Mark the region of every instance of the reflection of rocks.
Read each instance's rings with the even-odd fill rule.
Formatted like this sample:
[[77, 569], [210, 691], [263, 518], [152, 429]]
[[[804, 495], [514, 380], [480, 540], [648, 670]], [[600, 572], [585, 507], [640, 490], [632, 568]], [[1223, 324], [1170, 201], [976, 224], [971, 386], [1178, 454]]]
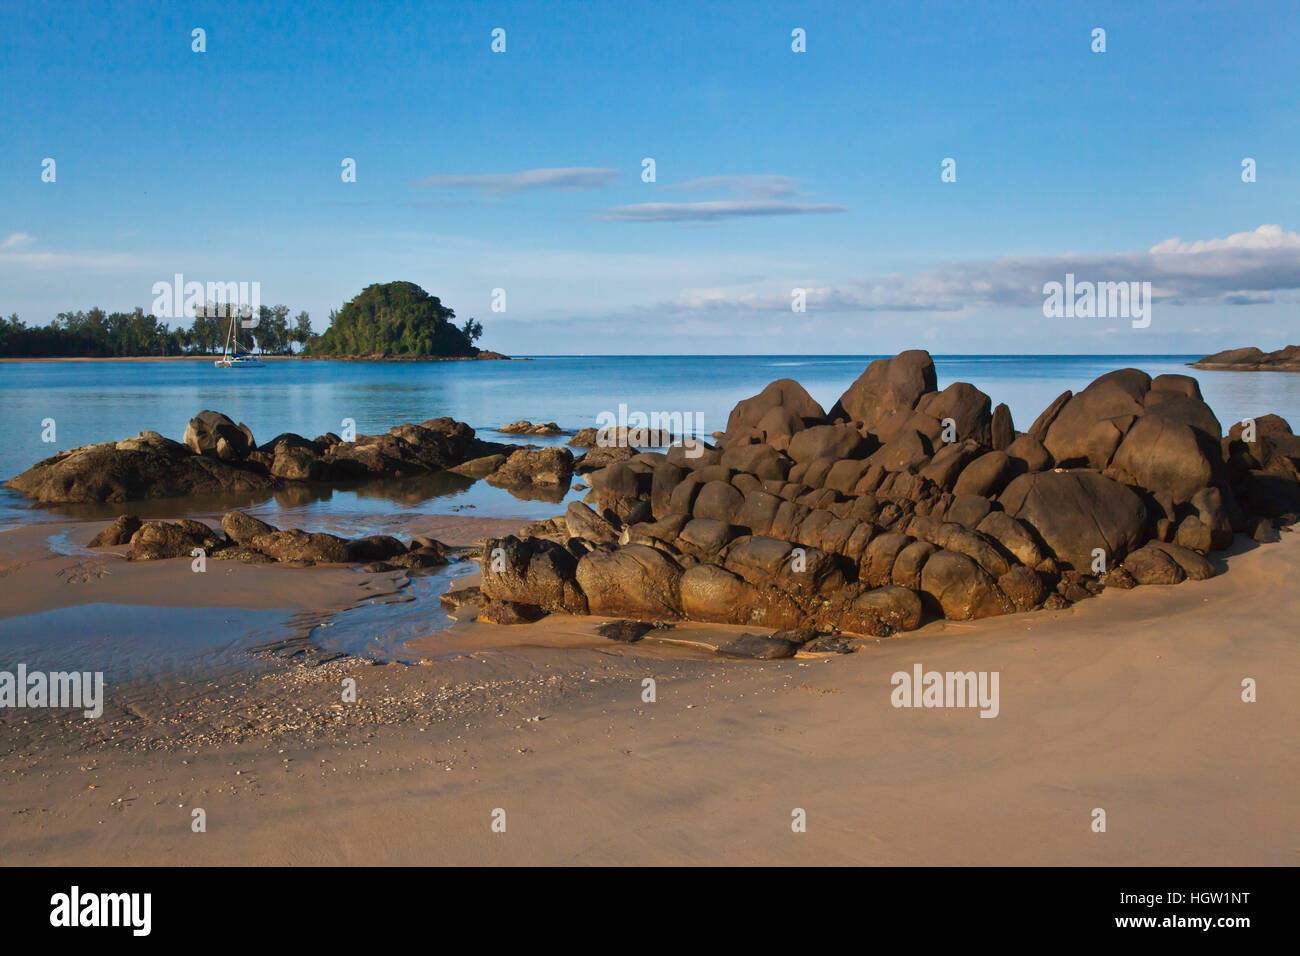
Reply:
[[375, 570], [402, 568], [413, 570], [443, 566], [448, 563], [447, 548], [432, 538], [415, 537], [409, 546], [388, 535], [376, 535], [350, 540], [331, 534], [279, 529], [236, 509], [222, 516], [220, 533], [199, 521], [185, 520], [174, 522], [146, 521], [127, 515], [120, 517], [93, 539], [90, 546], [97, 548], [128, 544], [127, 557], [132, 560], [153, 560], [190, 556], [197, 547], [213, 558], [251, 563], [281, 563], [304, 566], [341, 563], [360, 564]]
[[39, 501], [50, 503], [111, 502], [186, 496], [245, 494], [288, 489], [308, 483], [332, 483], [373, 479], [399, 479], [436, 473], [497, 454], [509, 454], [515, 447], [479, 440], [469, 426], [446, 417], [393, 427], [383, 435], [358, 435], [349, 443], [330, 433], [312, 440], [287, 432], [258, 447], [249, 428], [215, 411], [202, 411], [190, 421], [181, 444], [151, 432], [141, 432], [136, 438], [79, 447], [40, 462], [9, 481], [7, 485]]
[[[1229, 546], [1235, 532], [1271, 541], [1278, 526], [1300, 521], [1300, 441], [1277, 416], [1260, 416], [1254, 442], [1237, 426], [1225, 437], [1193, 378], [1123, 369], [1102, 376], [1079, 393], [1063, 392], [1024, 434], [1016, 432], [1008, 409], [963, 382], [938, 391], [932, 361], [923, 351], [875, 361], [827, 413], [795, 382], [783, 379], [737, 405], [715, 447], [690, 458], [677, 446], [662, 453], [624, 448], [604, 459], [587, 454], [589, 494], [562, 517], [528, 527], [513, 548], [545, 546], [553, 556], [544, 587], [521, 577], [508, 587], [484, 568], [483, 595], [548, 610], [572, 610], [538, 596], [557, 593], [593, 614], [647, 621], [693, 620], [818, 634], [818, 647], [852, 650], [855, 641], [835, 642], [836, 632], [883, 637], [919, 627], [926, 615], [966, 619], [1069, 606], [1105, 589], [1203, 579], [1215, 573], [1206, 553]], [[775, 646], [746, 640], [737, 647], [761, 656]]]

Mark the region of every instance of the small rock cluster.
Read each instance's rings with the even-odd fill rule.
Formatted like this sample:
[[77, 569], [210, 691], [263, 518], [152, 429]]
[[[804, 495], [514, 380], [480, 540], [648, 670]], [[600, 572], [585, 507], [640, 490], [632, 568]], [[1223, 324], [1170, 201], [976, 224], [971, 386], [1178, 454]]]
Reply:
[[496, 431], [503, 434], [519, 434], [548, 437], [561, 435], [565, 433], [556, 422], [536, 423], [526, 420], [521, 420], [499, 427]]
[[874, 361], [828, 413], [793, 379], [778, 380], [736, 406], [715, 446], [691, 458], [683, 447], [631, 454], [591, 471], [588, 504], [572, 503], [563, 517], [530, 526], [523, 535], [486, 541], [481, 563], [485, 620], [528, 622], [552, 611], [657, 621], [691, 620], [765, 627], [802, 633], [884, 636], [918, 627], [927, 616], [973, 619], [1039, 608], [1063, 608], [1112, 587], [1175, 583], [1216, 573], [1207, 553], [1227, 548], [1237, 532], [1267, 543], [1300, 517], [1300, 442], [1283, 419], [1270, 414], [1224, 432], [1192, 377], [1122, 369], [1103, 375], [1078, 394], [1063, 392], [1025, 432], [1015, 430], [1009, 410], [966, 382], [938, 390], [932, 358], [922, 350]]
[[409, 546], [389, 535], [375, 535], [350, 540], [326, 533], [310, 533], [295, 529], [284, 531], [236, 509], [222, 516], [220, 532], [199, 521], [143, 521], [135, 515], [122, 515], [90, 542], [91, 549], [127, 545], [129, 560], [153, 560], [192, 556], [193, 549], [202, 549], [209, 557], [253, 563], [280, 563], [302, 567], [320, 564], [361, 564], [374, 571], [402, 568], [410, 570], [438, 567], [448, 563], [447, 549], [433, 538], [414, 536]]
[[43, 460], [9, 481], [7, 486], [45, 503], [122, 502], [136, 500], [233, 492], [268, 492], [291, 484], [409, 477], [448, 469], [477, 478], [494, 474], [501, 487], [543, 488], [555, 499], [553, 489], [567, 490], [573, 471], [573, 454], [566, 449], [535, 449], [479, 440], [470, 425], [445, 417], [395, 426], [383, 435], [359, 435], [349, 442], [332, 433], [311, 439], [285, 432], [258, 446], [249, 427], [215, 411], [202, 411], [191, 420], [180, 443], [148, 430], [131, 439], [83, 446]]

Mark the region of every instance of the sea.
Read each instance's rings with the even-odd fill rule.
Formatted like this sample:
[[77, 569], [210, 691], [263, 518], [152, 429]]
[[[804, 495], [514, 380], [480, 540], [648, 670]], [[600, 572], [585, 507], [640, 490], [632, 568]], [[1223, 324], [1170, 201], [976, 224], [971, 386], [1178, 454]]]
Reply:
[[[827, 410], [876, 356], [806, 355], [629, 356], [564, 355], [500, 361], [409, 363], [310, 361], [270, 361], [258, 369], [220, 370], [207, 361], [0, 362], [0, 479], [7, 479], [58, 450], [134, 436], [145, 429], [180, 440], [191, 416], [210, 408], [248, 425], [259, 443], [287, 431], [310, 437], [343, 430], [350, 419], [358, 433], [380, 433], [397, 424], [447, 416], [470, 423], [485, 440], [563, 445], [568, 435], [553, 439], [498, 435], [493, 430], [518, 419], [555, 423], [568, 432], [623, 416], [678, 413], [705, 435], [724, 428], [730, 408], [777, 378], [795, 378]], [[1198, 371], [1186, 367], [1197, 355], [935, 355], [939, 388], [956, 381], [968, 381], [1011, 409], [1016, 426], [1023, 430], [1064, 389], [1080, 390], [1098, 376], [1116, 368], [1135, 367], [1152, 374], [1191, 373], [1225, 428], [1243, 418], [1272, 412], [1300, 425], [1300, 373]], [[308, 531], [314, 516], [363, 515], [399, 507], [434, 514], [466, 513], [496, 517], [541, 518], [563, 510], [563, 502], [529, 501], [479, 482], [444, 477], [268, 497], [253, 508], [269, 520], [286, 511]], [[117, 515], [122, 508], [36, 507], [13, 491], [0, 488], [0, 528], [49, 517]]]
[[[349, 418], [359, 433], [380, 433], [397, 424], [448, 416], [470, 423], [485, 440], [560, 445], [569, 439], [500, 435], [493, 430], [518, 419], [556, 423], [567, 432], [641, 414], [678, 414], [704, 435], [724, 428], [730, 408], [777, 378], [795, 378], [828, 410], [875, 356], [536, 356], [526, 360], [418, 363], [269, 361], [260, 369], [220, 370], [205, 361], [0, 362], [0, 478], [6, 479], [62, 449], [134, 436], [145, 429], [180, 440], [191, 416], [210, 408], [248, 425], [260, 443], [286, 431], [310, 437], [343, 430]], [[247, 649], [283, 636], [291, 626], [288, 612], [78, 603], [82, 598], [70, 590], [69, 605], [29, 615], [0, 616], [0, 661], [24, 661], [29, 668], [102, 670], [111, 681], [204, 675], [248, 665]], [[125, 511], [162, 519], [240, 507], [279, 526], [360, 535], [388, 529], [383, 520], [402, 513], [473, 515], [534, 520], [557, 514], [586, 492], [571, 489], [560, 501], [527, 500], [480, 482], [444, 473], [403, 480], [300, 488], [247, 500], [224, 502], [159, 501], [116, 505], [37, 506], [10, 489], [0, 489], [0, 531], [38, 522], [106, 521]], [[968, 381], [1010, 408], [1021, 431], [1064, 389], [1079, 390], [1106, 371], [1132, 366], [1150, 373], [1193, 373], [1223, 426], [1272, 411], [1300, 425], [1300, 373], [1190, 371], [1195, 356], [936, 355], [938, 386]], [[376, 600], [342, 611], [313, 631], [313, 641], [324, 647], [393, 663], [407, 660], [406, 640], [451, 624], [437, 597], [457, 578], [476, 569], [471, 561], [461, 561], [413, 579], [399, 601]], [[58, 553], [80, 555], [67, 530], [52, 526], [48, 546]]]

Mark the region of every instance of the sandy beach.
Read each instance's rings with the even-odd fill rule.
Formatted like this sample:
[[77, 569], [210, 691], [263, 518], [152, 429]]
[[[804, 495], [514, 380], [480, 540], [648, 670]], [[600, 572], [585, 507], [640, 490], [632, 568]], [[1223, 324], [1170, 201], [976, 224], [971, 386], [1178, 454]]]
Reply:
[[[944, 864], [1295, 865], [1300, 859], [1294, 744], [1300, 727], [1300, 679], [1293, 633], [1300, 602], [1290, 584], [1300, 572], [1300, 541], [1286, 533], [1281, 543], [1261, 548], [1239, 536], [1221, 577], [1174, 587], [1111, 591], [1067, 609], [970, 622], [938, 621], [847, 655], [812, 655], [765, 663], [719, 658], [710, 647], [744, 629], [686, 622], [630, 646], [597, 635], [598, 618], [553, 615], [533, 625], [503, 627], [464, 620], [407, 644], [420, 664], [382, 666], [349, 657], [314, 667], [264, 657], [237, 673], [193, 681], [108, 687], [106, 714], [93, 722], [58, 711], [5, 710], [0, 795], [0, 860], [7, 864]], [[62, 527], [46, 525], [3, 533], [5, 617], [76, 603], [107, 602], [278, 608], [329, 615], [391, 584], [392, 575], [230, 564], [204, 576], [200, 600], [187, 561], [136, 562], [50, 553], [45, 538]], [[977, 710], [894, 708], [890, 676], [920, 663], [928, 671], [998, 671], [1002, 698], [996, 719], [981, 719]], [[460, 544], [509, 530], [509, 519], [429, 518], [413, 530]], [[74, 544], [100, 527], [88, 523], [61, 529]], [[1091, 831], [1094, 807], [1107, 811], [1107, 832]], [[1258, 702], [1243, 703], [1241, 683], [1258, 681]], [[341, 703], [340, 687], [355, 679], [357, 703]], [[206, 833], [190, 830], [195, 807], [206, 811]], [[807, 832], [791, 831], [796, 809], [806, 812]], [[643, 701], [644, 679], [655, 680], [655, 701]], [[505, 811], [505, 833], [491, 828], [497, 810]]]

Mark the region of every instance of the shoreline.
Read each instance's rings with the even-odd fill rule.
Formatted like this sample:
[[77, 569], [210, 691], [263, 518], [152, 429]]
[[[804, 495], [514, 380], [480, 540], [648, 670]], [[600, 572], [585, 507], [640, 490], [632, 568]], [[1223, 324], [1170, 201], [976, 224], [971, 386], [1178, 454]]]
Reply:
[[[11, 822], [0, 835], [0, 856], [14, 864], [524, 864], [731, 863], [930, 864], [1296, 865], [1299, 830], [1290, 779], [1300, 677], [1291, 666], [1300, 600], [1284, 584], [1300, 572], [1300, 537], [1288, 533], [1279, 545], [1253, 548], [1241, 538], [1224, 559], [1234, 572], [1178, 587], [1111, 592], [1063, 611], [969, 622], [939, 621], [844, 656], [804, 655], [782, 662], [731, 661], [657, 643], [619, 644], [594, 635], [599, 619], [559, 615], [511, 628], [466, 621], [410, 644], [428, 653], [423, 664], [378, 666], [354, 657], [309, 668], [294, 664], [175, 686], [111, 688], [104, 718], [90, 722], [55, 711], [7, 713], [0, 810]], [[974, 711], [891, 708], [890, 673], [926, 668], [1001, 672], [1002, 708], [997, 720], [982, 720]], [[1238, 700], [1244, 675], [1268, 681], [1255, 705]], [[1112, 837], [1091, 833], [1088, 814], [1099, 805], [1110, 814]], [[211, 837], [194, 837], [188, 826], [192, 806], [205, 808]], [[340, 705], [338, 687], [346, 676], [357, 681], [358, 703]], [[808, 832], [791, 838], [791, 807], [807, 810]], [[1222, 621], [1251, 607], [1251, 627], [1226, 632]], [[508, 838], [489, 831], [494, 807], [508, 811]], [[655, 702], [641, 699], [646, 676], [658, 682]], [[284, 573], [315, 577], [332, 571], [306, 569]]]

